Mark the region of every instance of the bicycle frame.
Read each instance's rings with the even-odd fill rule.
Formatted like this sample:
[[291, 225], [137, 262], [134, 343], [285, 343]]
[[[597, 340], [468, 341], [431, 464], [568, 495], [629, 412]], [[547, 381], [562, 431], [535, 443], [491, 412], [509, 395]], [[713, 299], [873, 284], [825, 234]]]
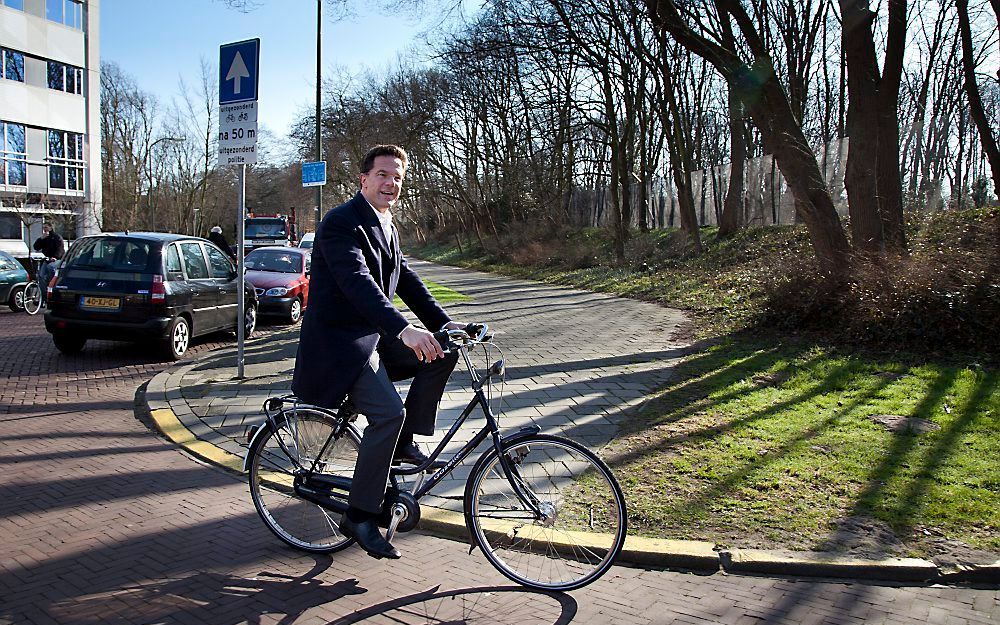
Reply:
[[[423, 475], [426, 470], [440, 455], [477, 406], [481, 408], [487, 422], [480, 431], [457, 452], [455, 456], [426, 480], [420, 479], [411, 494], [418, 501], [445, 478], [479, 446], [488, 436], [492, 437], [493, 447], [498, 456], [504, 475], [518, 497], [536, 516], [542, 516], [537, 499], [522, 484], [516, 469], [502, 451], [503, 441], [517, 440], [540, 432], [539, 426], [529, 426], [504, 439], [496, 417], [492, 412], [484, 390], [491, 377], [503, 372], [503, 360], [498, 361], [480, 377], [476, 376], [474, 365], [469, 354], [470, 345], [459, 345], [460, 350], [473, 383], [474, 395], [461, 414], [423, 464], [411, 468], [391, 467], [390, 479], [395, 487], [397, 476]], [[318, 464], [330, 446], [350, 424], [335, 429], [330, 434], [308, 469], [298, 464], [281, 439], [277, 437], [278, 444], [289, 459], [306, 475], [321, 482], [329, 481], [331, 486], [345, 488], [345, 478], [330, 476], [328, 480], [315, 475]], [[342, 422], [347, 417], [330, 410], [296, 401], [293, 405], [293, 410], [300, 406], [326, 414]], [[278, 431], [277, 416], [285, 412], [280, 410], [273, 416], [268, 408], [269, 399], [264, 408], [267, 421], [274, 431]], [[294, 427], [286, 416], [286, 424], [290, 429]]]

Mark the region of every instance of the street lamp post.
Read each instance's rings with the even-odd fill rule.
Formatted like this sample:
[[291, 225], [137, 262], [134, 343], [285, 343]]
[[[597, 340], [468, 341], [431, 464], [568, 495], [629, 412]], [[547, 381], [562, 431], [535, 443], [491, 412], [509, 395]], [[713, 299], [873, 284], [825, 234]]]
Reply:
[[181, 142], [185, 139], [177, 137], [164, 136], [151, 143], [148, 149], [147, 156], [147, 173], [149, 185], [147, 192], [147, 207], [149, 215], [150, 231], [155, 233], [156, 225], [155, 213], [153, 209], [152, 196], [153, 183], [152, 174], [152, 157], [155, 146], [164, 141]]
[[198, 219], [200, 208], [193, 208], [193, 236], [199, 236], [198, 223]]
[[[321, 134], [321, 40], [322, 6], [322, 0], [317, 0], [317, 30], [316, 53], [316, 100], [315, 104], [316, 108], [316, 161], [323, 161]], [[317, 231], [322, 217], [323, 200], [322, 195], [323, 185], [316, 185], [316, 211], [314, 231]]]

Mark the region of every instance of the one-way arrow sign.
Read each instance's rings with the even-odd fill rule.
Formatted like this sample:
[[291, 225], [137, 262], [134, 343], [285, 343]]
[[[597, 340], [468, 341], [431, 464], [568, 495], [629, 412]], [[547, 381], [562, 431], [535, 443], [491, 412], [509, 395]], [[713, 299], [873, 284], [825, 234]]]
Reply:
[[253, 39], [245, 41], [220, 45], [219, 101], [220, 105], [257, 99], [259, 71], [259, 55], [260, 39]]
[[226, 80], [235, 80], [233, 90], [234, 94], [239, 95], [241, 91], [241, 78], [247, 78], [250, 76], [249, 72], [242, 58], [241, 54], [237, 51], [234, 60], [226, 77]]

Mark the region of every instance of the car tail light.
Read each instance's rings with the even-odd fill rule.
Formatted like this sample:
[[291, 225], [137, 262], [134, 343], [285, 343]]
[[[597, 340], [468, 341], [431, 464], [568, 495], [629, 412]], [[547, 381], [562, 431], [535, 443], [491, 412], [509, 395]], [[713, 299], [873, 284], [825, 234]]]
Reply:
[[46, 288], [47, 293], [47, 297], [51, 297], [53, 293], [54, 288], [60, 281], [61, 277], [57, 274], [50, 280]]
[[162, 276], [160, 275], [153, 275], [153, 281], [151, 291], [151, 301], [154, 303], [164, 303], [165, 301], [166, 291]]

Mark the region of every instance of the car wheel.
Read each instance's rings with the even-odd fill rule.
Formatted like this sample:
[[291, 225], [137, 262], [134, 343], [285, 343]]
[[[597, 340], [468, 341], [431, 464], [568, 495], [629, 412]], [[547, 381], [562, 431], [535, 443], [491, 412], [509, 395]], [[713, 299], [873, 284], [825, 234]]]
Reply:
[[289, 323], [293, 324], [297, 323], [300, 319], [302, 314], [302, 305], [300, 299], [295, 299], [291, 304], [289, 312], [288, 319]]
[[62, 354], [75, 354], [80, 352], [85, 346], [87, 339], [83, 337], [61, 333], [53, 334], [53, 340], [56, 347]]
[[253, 333], [256, 327], [257, 309], [255, 305], [246, 305], [244, 313], [244, 338], [249, 338]]
[[182, 317], [176, 317], [170, 324], [167, 336], [162, 342], [162, 350], [165, 356], [172, 360], [176, 360], [180, 359], [189, 347], [191, 336], [190, 325], [186, 318]]
[[24, 310], [24, 287], [22, 286], [14, 289], [10, 294], [8, 302], [8, 307], [14, 312], [19, 312]]

